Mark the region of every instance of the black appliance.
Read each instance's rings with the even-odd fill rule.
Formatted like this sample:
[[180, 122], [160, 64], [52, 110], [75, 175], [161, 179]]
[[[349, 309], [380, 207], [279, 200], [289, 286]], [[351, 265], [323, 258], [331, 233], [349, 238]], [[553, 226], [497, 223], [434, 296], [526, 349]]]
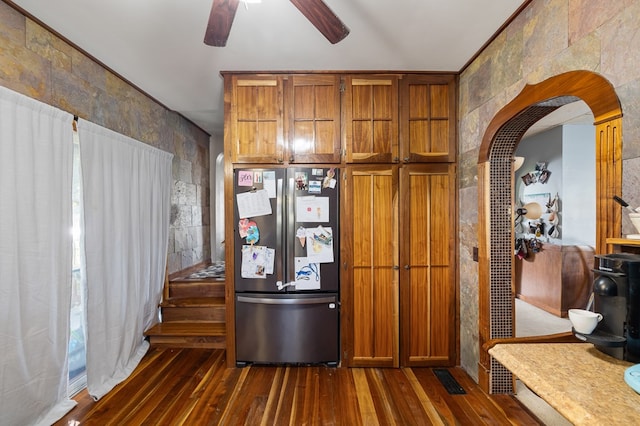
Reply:
[[234, 171], [235, 237], [235, 310], [236, 360], [238, 367], [250, 363], [273, 364], [312, 364], [316, 363], [337, 364], [339, 360], [339, 293], [340, 289], [339, 248], [339, 189], [338, 170], [334, 168], [293, 168], [274, 168], [238, 169]]
[[602, 314], [603, 318], [598, 324], [595, 330], [589, 335], [575, 333], [577, 337], [590, 342], [599, 350], [616, 358], [640, 364], [640, 255], [625, 253], [613, 253], [615, 254], [596, 255], [597, 268], [593, 270], [594, 274], [593, 290], [594, 294], [594, 311]]

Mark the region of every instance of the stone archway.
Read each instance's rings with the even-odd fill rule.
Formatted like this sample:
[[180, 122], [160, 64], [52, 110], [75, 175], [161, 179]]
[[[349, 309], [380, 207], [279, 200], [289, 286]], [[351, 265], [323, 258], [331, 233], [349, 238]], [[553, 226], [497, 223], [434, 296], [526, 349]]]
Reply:
[[487, 128], [480, 149], [478, 161], [478, 179], [479, 201], [478, 219], [479, 267], [479, 336], [480, 354], [478, 376], [481, 387], [490, 393], [509, 393], [513, 391], [511, 374], [489, 356], [482, 346], [491, 339], [513, 337], [513, 299], [512, 295], [513, 265], [513, 214], [512, 210], [513, 190], [513, 154], [521, 138], [530, 126], [541, 118], [563, 105], [581, 99], [587, 104], [593, 113], [596, 135], [596, 253], [606, 252], [606, 238], [621, 236], [621, 208], [612, 198], [621, 193], [622, 181], [622, 112], [618, 98], [611, 84], [600, 75], [589, 71], [571, 71], [548, 79], [535, 85], [527, 85], [513, 100], [497, 113]]

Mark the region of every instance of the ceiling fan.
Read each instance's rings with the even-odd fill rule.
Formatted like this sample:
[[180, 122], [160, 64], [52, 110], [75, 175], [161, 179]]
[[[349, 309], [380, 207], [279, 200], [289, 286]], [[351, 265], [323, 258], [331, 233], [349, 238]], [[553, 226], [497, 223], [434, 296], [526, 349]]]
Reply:
[[[290, 0], [293, 5], [326, 37], [333, 45], [343, 39], [349, 34], [349, 30], [322, 0]], [[221, 47], [225, 46], [228, 38], [238, 5], [241, 0], [213, 0], [212, 7], [204, 39], [204, 43], [210, 46]]]

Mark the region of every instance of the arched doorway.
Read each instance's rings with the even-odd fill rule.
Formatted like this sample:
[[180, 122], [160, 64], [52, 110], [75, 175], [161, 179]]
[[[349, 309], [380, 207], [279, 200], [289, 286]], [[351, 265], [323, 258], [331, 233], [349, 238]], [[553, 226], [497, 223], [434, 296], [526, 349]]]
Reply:
[[478, 375], [480, 384], [484, 389], [492, 393], [509, 393], [513, 391], [511, 374], [489, 356], [483, 348], [484, 344], [491, 339], [512, 337], [514, 328], [512, 288], [513, 274], [513, 214], [512, 210], [513, 190], [513, 156], [515, 148], [523, 135], [530, 126], [541, 118], [562, 106], [581, 98], [593, 112], [596, 135], [596, 253], [606, 252], [606, 237], [619, 237], [621, 230], [621, 208], [612, 198], [621, 193], [622, 181], [622, 131], [621, 124], [622, 112], [618, 98], [611, 84], [600, 75], [589, 71], [571, 71], [548, 79], [535, 85], [528, 85], [508, 104], [498, 112], [487, 128], [480, 149], [478, 163], [479, 217], [478, 224], [479, 260], [479, 333], [480, 355]]

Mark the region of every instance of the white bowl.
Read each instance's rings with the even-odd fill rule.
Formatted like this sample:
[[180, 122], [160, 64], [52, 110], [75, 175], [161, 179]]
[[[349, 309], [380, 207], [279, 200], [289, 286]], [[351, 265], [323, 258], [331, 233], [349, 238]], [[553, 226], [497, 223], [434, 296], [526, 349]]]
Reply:
[[596, 327], [598, 323], [603, 318], [601, 314], [589, 311], [582, 309], [569, 309], [568, 314], [573, 327], [576, 332], [583, 334], [591, 334]]

